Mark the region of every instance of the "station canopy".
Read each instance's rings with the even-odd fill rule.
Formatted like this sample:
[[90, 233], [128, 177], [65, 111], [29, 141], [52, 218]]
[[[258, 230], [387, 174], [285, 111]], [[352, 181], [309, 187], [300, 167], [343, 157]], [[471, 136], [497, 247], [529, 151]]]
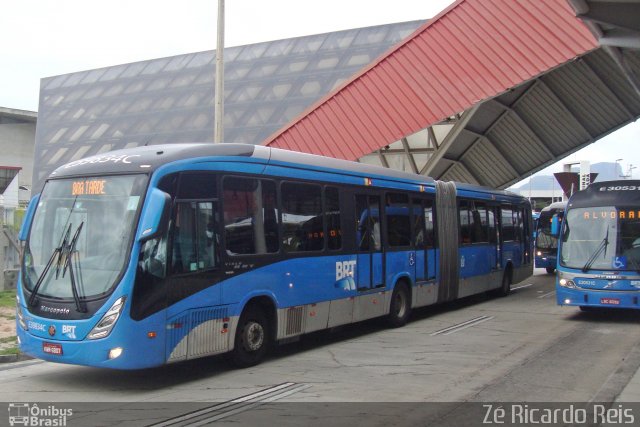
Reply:
[[[503, 188], [581, 148], [640, 116], [640, 95], [637, 77], [640, 73], [640, 54], [634, 46], [604, 44], [597, 31], [610, 36], [617, 22], [583, 24], [582, 19], [600, 2], [553, 0], [518, 2], [506, 0], [459, 0], [430, 21], [414, 21], [234, 47], [225, 48], [225, 142], [261, 144], [374, 164], [450, 180]], [[106, 151], [148, 144], [212, 141], [213, 137], [213, 99], [215, 72], [215, 50], [44, 78], [41, 83], [40, 104], [36, 141], [34, 188], [40, 188], [45, 177], [60, 164]]]

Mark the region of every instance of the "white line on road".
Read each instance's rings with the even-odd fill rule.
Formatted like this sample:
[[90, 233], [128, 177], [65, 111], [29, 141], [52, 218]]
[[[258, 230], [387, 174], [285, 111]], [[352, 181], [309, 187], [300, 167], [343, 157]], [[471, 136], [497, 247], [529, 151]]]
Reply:
[[494, 318], [494, 316], [482, 316], [472, 319], [435, 332], [431, 334], [431, 336], [444, 335], [448, 335], [467, 328], [484, 322], [490, 320]]
[[546, 296], [550, 296], [556, 293], [555, 289], [554, 291], [552, 291], [537, 297], [538, 299], [542, 299], [548, 297]]

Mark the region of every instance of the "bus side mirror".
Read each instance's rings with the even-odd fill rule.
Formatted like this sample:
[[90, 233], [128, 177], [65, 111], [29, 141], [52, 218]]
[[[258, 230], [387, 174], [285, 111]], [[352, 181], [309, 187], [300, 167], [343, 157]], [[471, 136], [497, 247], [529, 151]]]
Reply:
[[39, 202], [40, 194], [36, 194], [29, 202], [27, 210], [22, 222], [20, 230], [18, 234], [18, 240], [25, 242], [29, 234], [30, 228], [34, 214]]
[[552, 216], [551, 223], [551, 234], [556, 237], [558, 236], [560, 231], [560, 226], [559, 228], [560, 223], [558, 219], [558, 215], [556, 214]]
[[156, 188], [153, 188], [144, 205], [142, 212], [138, 230], [137, 240], [143, 242], [160, 236], [166, 229], [170, 217], [171, 197], [166, 193]]

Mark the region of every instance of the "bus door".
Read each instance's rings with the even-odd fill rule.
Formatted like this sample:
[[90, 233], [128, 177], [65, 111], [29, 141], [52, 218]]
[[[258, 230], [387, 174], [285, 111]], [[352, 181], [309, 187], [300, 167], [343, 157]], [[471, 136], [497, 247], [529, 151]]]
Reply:
[[501, 257], [502, 245], [502, 239], [500, 234], [499, 217], [496, 212], [500, 213], [499, 208], [493, 206], [488, 206], [488, 213], [489, 236], [490, 250], [490, 258], [491, 271], [502, 270], [502, 261]]
[[356, 194], [355, 199], [356, 231], [356, 241], [358, 253], [357, 258], [357, 272], [356, 283], [359, 291], [365, 291], [374, 288], [384, 286], [384, 258], [382, 253], [380, 196], [371, 194]]
[[416, 292], [414, 297], [417, 305], [426, 305], [434, 303], [437, 296], [434, 288], [436, 277], [436, 267], [435, 218], [434, 203], [433, 199], [416, 199], [412, 201], [413, 234], [415, 251], [415, 274]]

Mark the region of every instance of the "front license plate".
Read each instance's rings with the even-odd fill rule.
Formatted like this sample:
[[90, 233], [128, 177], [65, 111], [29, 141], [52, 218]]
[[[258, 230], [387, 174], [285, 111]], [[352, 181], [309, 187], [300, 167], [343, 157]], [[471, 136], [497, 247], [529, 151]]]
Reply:
[[62, 345], [58, 344], [48, 343], [43, 343], [43, 352], [46, 353], [54, 355], [61, 355], [63, 354]]
[[620, 303], [620, 299], [618, 298], [601, 298], [600, 302], [601, 304], [614, 305], [619, 305]]

